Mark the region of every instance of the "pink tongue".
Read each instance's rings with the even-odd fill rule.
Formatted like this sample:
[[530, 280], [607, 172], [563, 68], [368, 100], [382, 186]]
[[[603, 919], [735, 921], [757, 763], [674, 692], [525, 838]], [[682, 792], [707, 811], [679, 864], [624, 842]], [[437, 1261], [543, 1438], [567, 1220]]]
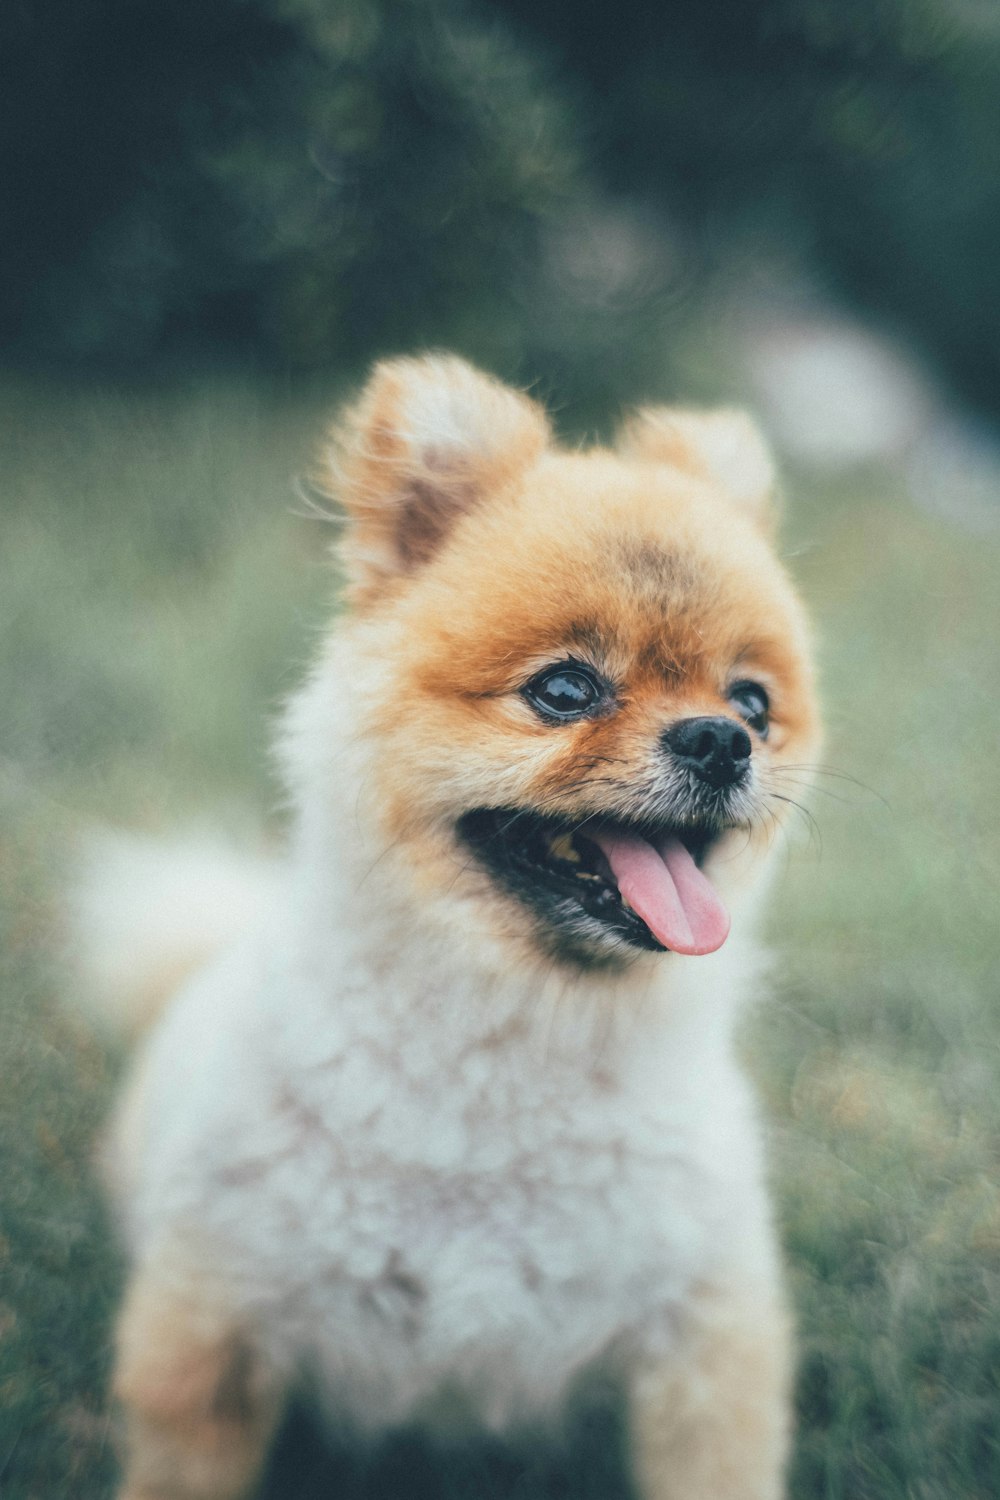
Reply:
[[590, 833], [607, 858], [618, 884], [620, 893], [665, 947], [684, 955], [705, 955], [720, 948], [730, 930], [730, 916], [708, 879], [698, 868], [690, 852], [678, 838], [670, 837], [658, 849], [639, 836], [609, 829]]

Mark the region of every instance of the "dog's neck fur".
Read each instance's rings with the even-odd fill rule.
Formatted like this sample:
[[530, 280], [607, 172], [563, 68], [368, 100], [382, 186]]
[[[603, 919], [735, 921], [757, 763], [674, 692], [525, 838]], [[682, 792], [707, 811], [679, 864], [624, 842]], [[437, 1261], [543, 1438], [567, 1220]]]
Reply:
[[[728, 1048], [735, 1012], [759, 969], [756, 950], [747, 933], [753, 895], [745, 899], [736, 930], [721, 953], [692, 961], [671, 955], [639, 954], [624, 968], [583, 969], [514, 950], [486, 928], [471, 903], [463, 921], [452, 892], [437, 910], [424, 896], [417, 902], [403, 857], [379, 835], [368, 803], [373, 793], [367, 747], [358, 731], [359, 707], [339, 669], [339, 651], [335, 640], [288, 713], [281, 751], [298, 811], [291, 846], [289, 921], [294, 932], [293, 947], [345, 1020], [356, 994], [358, 1011], [349, 1024], [366, 1030], [429, 1031], [447, 1053], [500, 1043], [573, 1059], [575, 1066], [589, 1058], [622, 1063], [633, 1048], [693, 1048], [696, 1055]], [[369, 1015], [373, 995], [379, 995], [378, 1015]]]

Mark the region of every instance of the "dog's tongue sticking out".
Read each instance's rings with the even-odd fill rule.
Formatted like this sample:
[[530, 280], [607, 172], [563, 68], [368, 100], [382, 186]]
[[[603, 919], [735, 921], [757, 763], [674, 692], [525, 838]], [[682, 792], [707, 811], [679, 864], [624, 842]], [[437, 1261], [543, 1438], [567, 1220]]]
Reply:
[[610, 865], [622, 896], [667, 949], [686, 955], [705, 955], [719, 949], [729, 935], [730, 914], [680, 838], [669, 837], [657, 848], [636, 834], [601, 828], [590, 835], [601, 848]]

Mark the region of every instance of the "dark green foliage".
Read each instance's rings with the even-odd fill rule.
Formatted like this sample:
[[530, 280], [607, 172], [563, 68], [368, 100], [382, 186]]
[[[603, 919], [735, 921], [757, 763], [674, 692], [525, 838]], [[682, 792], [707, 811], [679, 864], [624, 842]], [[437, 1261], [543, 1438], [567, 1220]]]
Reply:
[[563, 270], [565, 242], [593, 234], [568, 104], [500, 20], [452, 0], [212, 0], [206, 4], [120, 0], [31, 8], [16, 4], [0, 13], [0, 42], [13, 82], [0, 99], [0, 175], [12, 191], [0, 284], [0, 330], [14, 349], [64, 362], [148, 368], [210, 354], [298, 370], [335, 361], [342, 372], [380, 352], [427, 345], [458, 347], [514, 377], [545, 368], [553, 383], [596, 409], [622, 386], [635, 390], [650, 377], [648, 268]]
[[692, 299], [735, 248], [777, 247], [888, 320], [905, 324], [984, 405], [995, 405], [1000, 371], [1000, 303], [993, 283], [1000, 227], [1000, 29], [991, 6], [936, 0], [677, 0], [615, 8], [593, 0], [83, 0], [14, 1], [0, 9], [0, 178], [8, 195], [0, 270], [0, 338], [22, 357], [157, 370], [208, 354], [289, 370], [322, 365], [352, 370], [376, 353], [424, 345], [456, 347], [516, 379], [544, 376], [577, 422], [604, 416], [610, 403], [667, 386]]
[[955, 5], [949, 0], [672, 0], [668, 3], [613, 8], [597, 0], [499, 0], [500, 8], [565, 61], [599, 125], [593, 157], [611, 187], [660, 200], [679, 216], [697, 242], [694, 258], [704, 271], [731, 254], [735, 239], [801, 256], [807, 266], [881, 318], [901, 324], [944, 363], [964, 391], [995, 411], [1000, 410], [1000, 308], [995, 275], [1000, 238], [1000, 16], [992, 4]]
[[336, 354], [341, 361], [389, 342], [439, 340], [466, 319], [491, 320], [491, 299], [507, 292], [574, 176], [568, 131], [536, 68], [497, 27], [467, 17], [458, 5], [396, 4], [391, 0], [212, 0], [207, 5], [163, 0], [91, 0], [78, 6], [10, 8], [0, 25], [13, 83], [3, 103], [4, 179], [16, 181], [18, 232], [4, 291], [4, 322], [9, 334], [34, 337], [58, 352], [144, 358], [184, 341], [236, 341], [299, 365]]

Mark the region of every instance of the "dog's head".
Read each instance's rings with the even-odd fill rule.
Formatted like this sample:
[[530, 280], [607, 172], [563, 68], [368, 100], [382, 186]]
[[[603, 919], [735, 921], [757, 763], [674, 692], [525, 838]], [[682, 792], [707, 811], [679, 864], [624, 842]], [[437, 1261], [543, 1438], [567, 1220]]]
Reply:
[[425, 901], [524, 949], [573, 964], [616, 963], [643, 949], [702, 955], [721, 946], [729, 930], [728, 905], [751, 880], [787, 810], [798, 776], [781, 777], [813, 756], [818, 735], [806, 628], [800, 604], [770, 544], [772, 469], [763, 441], [742, 413], [656, 409], [639, 413], [613, 451], [568, 452], [555, 446], [538, 405], [451, 357], [382, 364], [344, 424], [337, 450], [336, 492], [348, 515], [343, 547], [352, 613], [344, 626], [381, 837], [399, 855]]

